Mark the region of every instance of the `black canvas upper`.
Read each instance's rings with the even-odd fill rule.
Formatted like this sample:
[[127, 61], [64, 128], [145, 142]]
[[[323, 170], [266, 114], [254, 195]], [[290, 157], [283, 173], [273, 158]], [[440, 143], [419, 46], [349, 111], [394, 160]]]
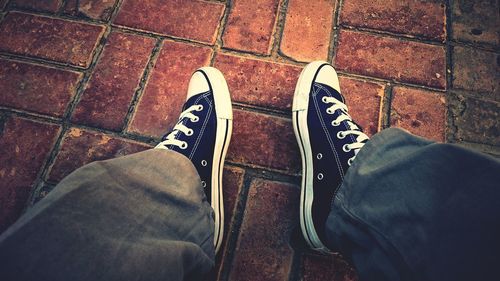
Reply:
[[307, 121], [309, 132], [310, 143], [312, 148], [314, 181], [313, 187], [314, 191], [314, 200], [312, 206], [312, 216], [315, 227], [321, 241], [325, 241], [324, 232], [324, 227], [336, 191], [340, 186], [349, 167], [348, 160], [356, 154], [353, 150], [346, 152], [342, 149], [343, 145], [356, 142], [356, 135], [346, 135], [343, 139], [339, 139], [336, 134], [340, 131], [345, 131], [350, 129], [348, 121], [342, 121], [337, 127], [331, 124], [342, 112], [340, 109], [333, 112], [333, 114], [328, 114], [326, 110], [334, 104], [330, 103], [323, 103], [322, 97], [333, 97], [345, 104], [343, 96], [334, 89], [327, 85], [315, 82], [312, 86], [309, 100]]
[[[190, 136], [178, 131], [175, 139], [188, 143], [186, 150], [174, 145], [168, 145], [167, 148], [178, 152], [184, 155], [190, 159], [196, 168], [200, 177], [206, 193], [208, 202], [211, 203], [211, 184], [212, 168], [215, 142], [217, 121], [214, 100], [212, 92], [208, 91], [191, 97], [184, 103], [183, 111], [193, 105], [203, 105], [202, 111], [193, 111], [192, 113], [200, 119], [196, 122], [184, 117], [180, 122], [195, 132]], [[163, 137], [164, 141], [168, 134]]]

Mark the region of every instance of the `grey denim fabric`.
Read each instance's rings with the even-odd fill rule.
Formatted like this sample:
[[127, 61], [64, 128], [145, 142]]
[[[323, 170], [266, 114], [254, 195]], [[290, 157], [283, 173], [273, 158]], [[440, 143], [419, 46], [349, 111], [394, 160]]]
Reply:
[[205, 197], [196, 169], [188, 159], [177, 152], [154, 149], [111, 160], [91, 163], [77, 170], [60, 182], [50, 194], [38, 203], [0, 236], [0, 280], [7, 280], [151, 280], [198, 280], [214, 266], [213, 228], [213, 212]]
[[[192, 163], [184, 156], [175, 152], [163, 150], [150, 150], [111, 160], [93, 163], [79, 169], [67, 177], [46, 197], [24, 215], [0, 237], [0, 280], [205, 280], [205, 274], [214, 266], [213, 229], [213, 212], [204, 195], [199, 177]], [[370, 280], [491, 280], [499, 276], [500, 242], [500, 162], [494, 158], [449, 144], [440, 144], [419, 138], [397, 129], [388, 129], [374, 136], [359, 153], [337, 193], [326, 226], [329, 247], [340, 251], [354, 263], [361, 281]]]
[[361, 280], [440, 280], [498, 280], [500, 272], [500, 163], [498, 159], [450, 144], [435, 143], [409, 134], [398, 129], [388, 129], [374, 136], [358, 154], [335, 198], [326, 226], [326, 232], [330, 248], [339, 250], [353, 262]]

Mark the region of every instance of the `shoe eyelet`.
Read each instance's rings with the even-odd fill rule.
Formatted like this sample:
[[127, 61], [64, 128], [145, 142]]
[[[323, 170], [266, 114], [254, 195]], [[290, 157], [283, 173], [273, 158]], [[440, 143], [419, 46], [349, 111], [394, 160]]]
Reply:
[[345, 137], [345, 135], [341, 132], [343, 131], [339, 131], [337, 134], [337, 138], [340, 139], [344, 139]]
[[201, 163], [201, 165], [205, 167], [206, 165], [207, 167], [207, 161], [206, 160], [202, 160]]
[[321, 181], [324, 177], [322, 173], [318, 173], [317, 178], [317, 179]]
[[192, 118], [191, 121], [192, 122], [196, 123], [197, 122], [199, 121], [199, 117], [197, 116], [194, 117], [196, 118]]
[[327, 103], [327, 98], [328, 97], [324, 96], [323, 95], [322, 100], [323, 103]]
[[201, 185], [204, 189], [206, 186], [206, 182], [205, 181], [201, 181]]
[[180, 146], [181, 149], [186, 149], [188, 146], [187, 142], [183, 142]]
[[348, 161], [348, 165], [351, 166], [353, 161], [353, 158], [349, 158]]
[[329, 113], [330, 115], [334, 113], [329, 107], [326, 111], [328, 115]]
[[195, 110], [199, 111], [203, 110], [203, 105], [198, 105], [197, 109]]
[[192, 136], [194, 132], [191, 128], [190, 130], [186, 132], [187, 137], [188, 136]]
[[318, 160], [321, 160], [323, 155], [320, 153], [318, 153], [316, 157], [317, 157]]
[[350, 152], [351, 150], [348, 145], [349, 144], [344, 144], [342, 147], [343, 151], [346, 152]]
[[331, 122], [331, 125], [336, 127], [337, 126], [341, 125], [339, 124], [341, 123], [337, 122], [335, 120]]

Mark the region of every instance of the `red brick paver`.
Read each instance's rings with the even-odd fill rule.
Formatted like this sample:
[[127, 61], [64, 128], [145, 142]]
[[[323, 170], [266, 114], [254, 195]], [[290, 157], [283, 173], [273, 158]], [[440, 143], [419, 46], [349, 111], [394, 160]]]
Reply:
[[453, 53], [452, 57], [453, 63], [453, 83], [452, 81], [453, 88], [469, 90], [476, 93], [484, 93], [483, 97], [489, 98], [500, 102], [500, 56], [495, 53], [464, 47], [453, 47]]
[[420, 36], [435, 40], [444, 40], [446, 35], [445, 30], [445, 0], [427, 1], [412, 1], [390, 0], [345, 0], [341, 12], [340, 22], [343, 24], [358, 27], [370, 28], [397, 33]]
[[457, 141], [466, 141], [476, 143], [488, 144], [496, 146], [500, 143], [500, 103], [459, 95], [452, 95], [450, 99], [450, 109], [452, 117], [453, 127], [455, 129], [454, 136]]
[[155, 39], [140, 36], [115, 32], [110, 35], [100, 60], [80, 101], [72, 118], [75, 122], [108, 129], [115, 130], [120, 130], [122, 126], [133, 96], [141, 78], [155, 43]]
[[165, 41], [145, 91], [138, 105], [130, 127], [130, 131], [145, 135], [159, 137], [167, 131], [176, 123], [186, 96], [189, 80], [192, 74], [197, 68], [208, 65], [211, 53], [211, 49], [204, 47], [200, 47], [181, 43]]
[[0, 154], [0, 232], [2, 232], [19, 217], [26, 203], [38, 174], [43, 166], [55, 142], [60, 130], [58, 125], [37, 122], [21, 118], [11, 117], [4, 120], [0, 120], [3, 124], [3, 129], [0, 133], [0, 146], [3, 150]]
[[446, 88], [446, 83], [445, 68], [446, 62], [445, 51], [444, 47], [408, 41], [403, 41], [388, 37], [384, 37], [358, 32], [344, 30], [340, 32], [339, 45], [335, 62], [338, 69], [360, 74], [388, 79], [440, 88]]
[[55, 162], [50, 171], [49, 180], [53, 182], [57, 182], [78, 168], [93, 161], [104, 160], [118, 157], [148, 149], [150, 146], [136, 142], [127, 140], [96, 132], [84, 130], [76, 128], [71, 128], [65, 135], [60, 150], [55, 159]]
[[80, 15], [94, 19], [107, 20], [110, 16], [113, 11], [114, 5], [117, 0], [67, 0], [64, 9], [64, 13], [75, 16]]
[[379, 128], [380, 113], [385, 87], [381, 83], [366, 82], [341, 76], [339, 77], [342, 95], [346, 98], [346, 103], [349, 107], [349, 113], [355, 122], [362, 126], [364, 132], [370, 136], [378, 132]]
[[[259, 106], [282, 109], [287, 109], [291, 108], [295, 86], [297, 80], [301, 69], [295, 66], [244, 58], [228, 55], [217, 55], [214, 66], [221, 70], [225, 75], [233, 101]], [[252, 73], [252, 75], [247, 74]]]
[[391, 113], [391, 125], [401, 127], [417, 135], [437, 141], [444, 141], [445, 129], [445, 99], [443, 95], [439, 93], [416, 89], [400, 87], [393, 88], [393, 97]]
[[171, 1], [153, 0], [148, 1], [136, 0], [125, 0], [115, 21], [116, 24], [177, 37], [191, 39], [198, 41], [209, 43], [214, 43], [218, 26], [224, 10], [224, 6], [220, 3], [201, 1], [189, 1], [175, 0]]
[[452, 26], [452, 31], [453, 39], [464, 41], [484, 43], [494, 44], [498, 45], [500, 42], [500, 37], [498, 29], [500, 25], [500, 13], [498, 12], [500, 8], [500, 1], [482, 0], [476, 0], [474, 1], [452, 1], [452, 15], [453, 19]]
[[440, 88], [446, 88], [446, 81], [445, 70], [446, 60], [444, 47], [402, 40], [374, 35], [369, 35], [365, 33], [344, 30], [340, 32], [339, 45], [335, 62], [338, 69], [349, 72], [388, 79]]
[[0, 81], [4, 81], [0, 85], [0, 105], [58, 117], [62, 117], [69, 103], [75, 94], [78, 83], [83, 76], [81, 73], [19, 62], [0, 59]]
[[302, 258], [302, 275], [303, 281], [321, 281], [325, 280], [338, 281], [357, 281], [358, 279], [356, 274], [352, 267], [343, 260], [337, 255], [320, 255], [312, 253], [305, 253]]
[[237, 245], [235, 249], [238, 253], [233, 262], [229, 280], [287, 280], [293, 260], [293, 251], [289, 243], [290, 236], [293, 228], [298, 222], [299, 189], [295, 186], [278, 182], [263, 180], [256, 180], [251, 184], [248, 199]]
[[230, 232], [233, 230], [232, 225], [233, 220], [235, 215], [235, 210], [239, 194], [241, 190], [243, 184], [244, 176], [244, 170], [239, 168], [233, 167], [225, 167], [223, 174], [223, 180], [224, 220], [224, 238], [223, 243], [217, 257], [216, 262], [215, 270], [217, 275], [220, 276], [222, 268], [222, 261], [226, 258], [228, 251], [226, 251]]
[[12, 0], [14, 1], [10, 1], [16, 6], [19, 7], [26, 8], [43, 11], [53, 12], [57, 12], [59, 8], [60, 8], [62, 4], [62, 0], [40, 0], [36, 1], [30, 0]]
[[327, 60], [329, 47], [331, 41], [330, 36], [332, 28], [332, 23], [333, 19], [332, 15], [337, 1], [318, 1], [296, 0], [289, 0], [287, 15], [280, 49], [283, 54], [298, 61]]
[[[276, 20], [278, 8], [280, 0], [256, 0], [252, 1], [240, 0], [235, 0], [227, 21], [226, 27], [222, 38], [224, 47], [245, 51], [249, 51], [264, 54], [270, 53], [270, 50], [273, 30]], [[255, 20], [257, 18], [260, 20]]]
[[7, 15], [0, 24], [0, 34], [10, 34], [0, 39], [0, 50], [14, 54], [31, 56], [88, 68], [95, 48], [104, 31], [104, 27], [100, 26], [50, 18], [21, 13], [13, 12]]
[[234, 110], [234, 123], [233, 134], [227, 157], [231, 161], [287, 171], [293, 173], [299, 172], [300, 166], [300, 157], [291, 121], [286, 119], [243, 110]]

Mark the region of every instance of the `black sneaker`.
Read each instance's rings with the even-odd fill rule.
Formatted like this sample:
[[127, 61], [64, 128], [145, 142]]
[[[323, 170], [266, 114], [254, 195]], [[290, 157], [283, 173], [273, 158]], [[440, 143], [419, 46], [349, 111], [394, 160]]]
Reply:
[[224, 77], [220, 71], [211, 67], [203, 67], [194, 72], [190, 80], [187, 98], [178, 121], [171, 132], [164, 136], [162, 140], [156, 147], [176, 151], [188, 157], [193, 163], [201, 179], [201, 184], [204, 189], [208, 201], [214, 210], [215, 218], [214, 244], [217, 252], [222, 242], [224, 217], [222, 183], [222, 176], [224, 161], [232, 131], [232, 109], [229, 91]]
[[330, 252], [325, 245], [325, 223], [330, 211], [335, 194], [342, 183], [344, 176], [356, 155], [369, 138], [363, 133], [361, 129], [350, 117], [343, 97], [340, 93], [338, 77], [333, 67], [325, 62], [317, 61], [309, 64], [304, 68], [300, 76], [295, 90], [293, 104], [293, 126], [302, 156], [302, 176], [300, 210], [300, 221], [303, 234], [310, 247], [321, 252]]

